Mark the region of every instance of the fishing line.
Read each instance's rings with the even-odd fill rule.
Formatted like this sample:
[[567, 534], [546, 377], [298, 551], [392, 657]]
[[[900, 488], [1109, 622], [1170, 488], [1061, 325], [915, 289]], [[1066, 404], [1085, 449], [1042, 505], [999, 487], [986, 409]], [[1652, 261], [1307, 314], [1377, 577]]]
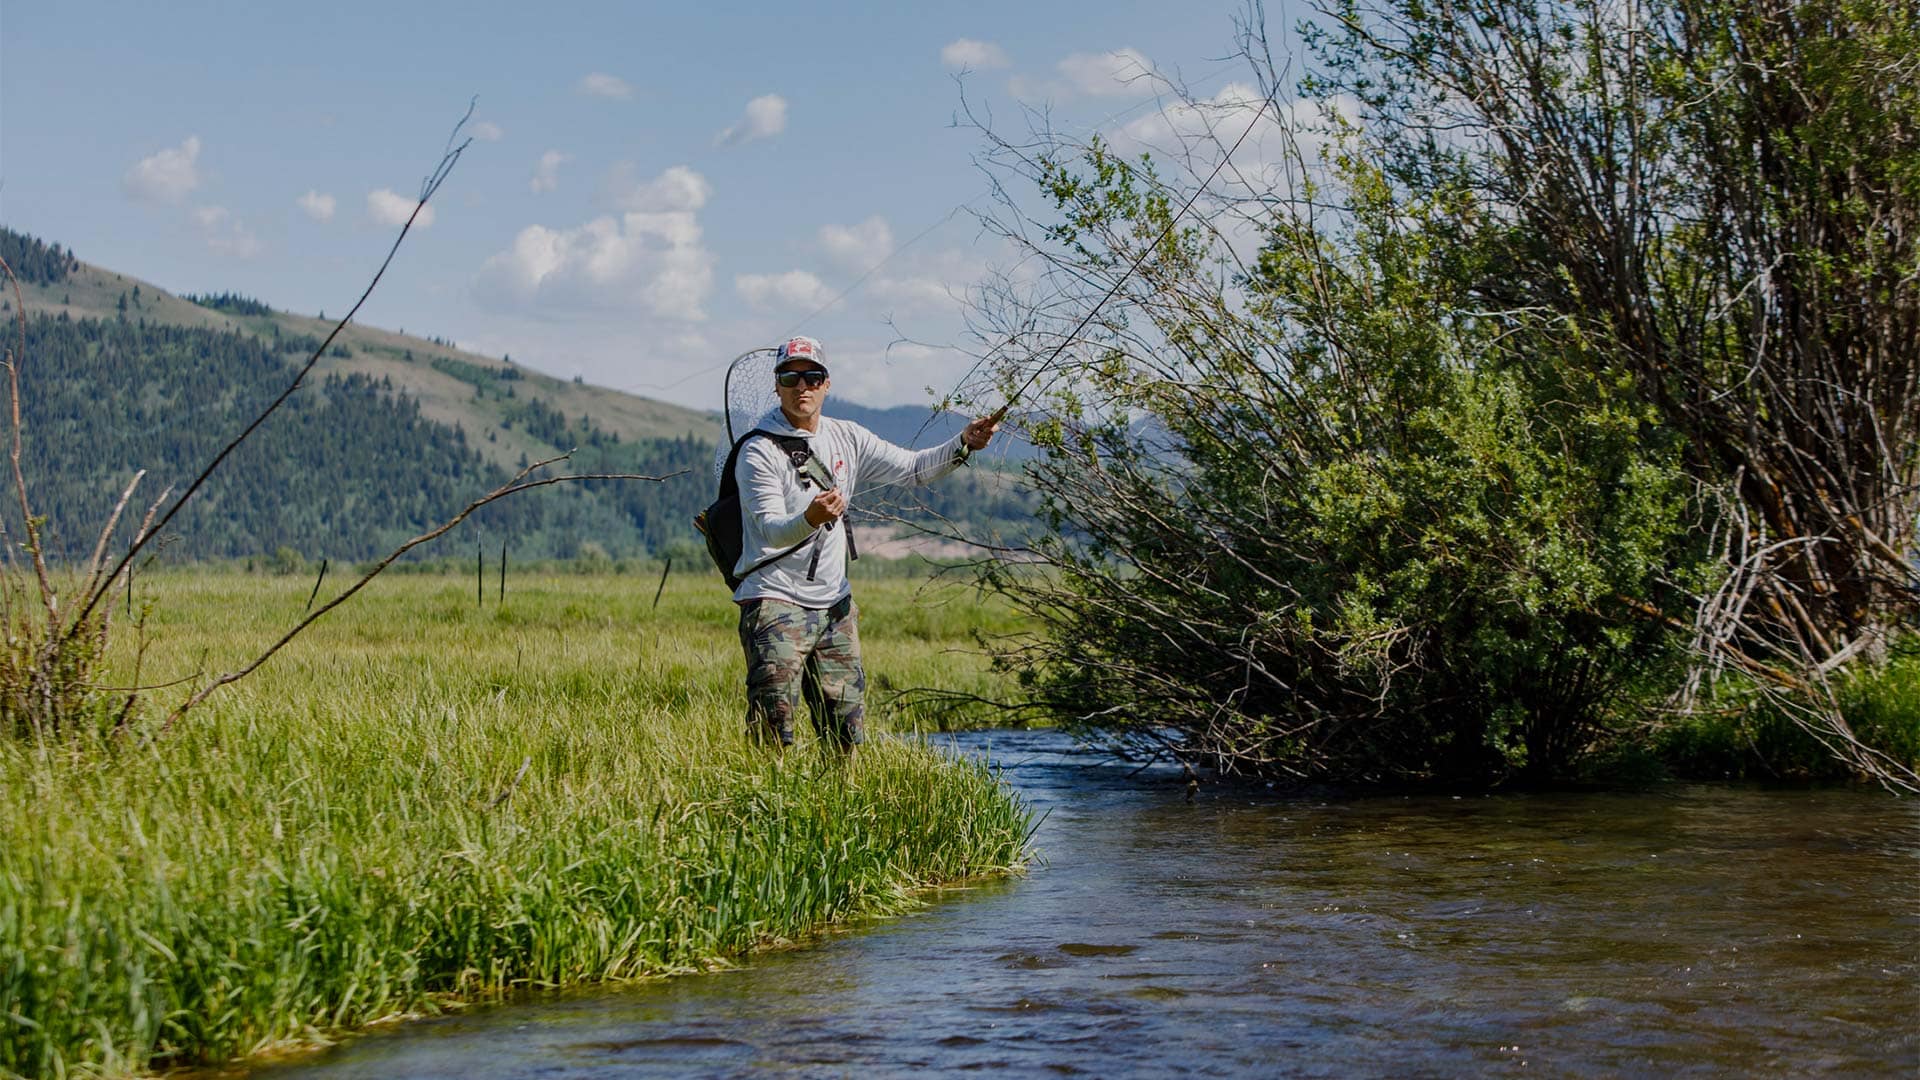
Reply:
[[[896, 257], [935, 230], [950, 221], [962, 210], [993, 194], [994, 189], [990, 188], [954, 206], [931, 224], [869, 268], [838, 294], [789, 328], [782, 336], [790, 337], [814, 319], [853, 293], [872, 276]], [[1091, 125], [1090, 130], [1099, 130], [1115, 123], [1131, 114], [1161, 100], [1156, 96], [1116, 112]], [[1194, 85], [1203, 85], [1223, 73], [1217, 73]]]
[[[1167, 110], [1164, 94], [1156, 93], [1151, 97], [1113, 113], [1091, 124], [1082, 126], [1083, 131], [1097, 132], [1110, 127], [1130, 115], [1144, 110], [1149, 106], [1157, 106], [1164, 116]], [[1224, 68], [1195, 81], [1178, 83], [1156, 73], [1146, 73], [1160, 79], [1168, 88], [1179, 92], [1184, 101], [1192, 101], [1194, 91], [1218, 80], [1231, 72], [1234, 68]], [[1013, 341], [1009, 338], [975, 359], [955, 385], [956, 391], [967, 384], [983, 364], [991, 360]], [[915, 435], [915, 442], [944, 410], [944, 402], [935, 405]], [[1265, 105], [1272, 103], [1275, 96], [1271, 95], [1263, 101], [1261, 109], [1255, 113], [1255, 123], [1265, 111]], [[1031, 251], [1014, 264], [1016, 269], [1038, 254]], [[1238, 150], [1241, 142], [1237, 141], [1225, 160], [1230, 161], [1233, 152]], [[1215, 174], [1209, 177], [1208, 184], [1219, 174], [1216, 166]], [[1211, 124], [1207, 132], [1211, 135]], [[1279, 93], [1276, 86], [1274, 94]], [[1244, 133], [1240, 141], [1245, 139]]]
[[[959, 213], [993, 193], [993, 189], [989, 188], [953, 206], [904, 243], [895, 248], [832, 298], [793, 324], [781, 337], [790, 337], [812, 321], [857, 291], [876, 273], [910, 248], [950, 221]], [[674, 389], [728, 366], [717, 362], [699, 367], [680, 379], [667, 383], [634, 383], [635, 388], [661, 392]], [[1162, 101], [1162, 96], [1157, 95], [1112, 113], [1087, 126], [1085, 130], [1098, 131]], [[1230, 69], [1226, 69], [1186, 85], [1190, 88], [1202, 87], [1218, 79]], [[962, 381], [971, 376], [981, 361], [976, 361]]]
[[1198, 186], [1151, 244], [1144, 246], [1127, 269], [1089, 310], [1079, 323], [991, 417], [993, 423], [999, 423], [1010, 409], [1038, 380], [1068, 346], [1074, 344], [1080, 334], [1103, 307], [1144, 263], [1148, 255], [1164, 243], [1201, 194], [1207, 190], [1253, 131], [1275, 101], [1277, 89], [1263, 100], [1246, 129], [1216, 165], [1205, 181]]
[[960, 212], [992, 193], [990, 189], [979, 193], [954, 207], [905, 243], [896, 248], [885, 257], [863, 273], [837, 295], [800, 320], [781, 336], [789, 338], [808, 323], [852, 294], [874, 274], [911, 246], [951, 220]]
[[[804, 317], [779, 336], [783, 339], [790, 338], [809, 322], [839, 303], [854, 292], [878, 271], [913, 245], [953, 219], [957, 214], [992, 192], [986, 190], [955, 206], [907, 241], [894, 249], [862, 274], [838, 294]], [[657, 391], [674, 389], [701, 376], [708, 375], [727, 365], [716, 363], [698, 368], [683, 378], [667, 384], [643, 383], [634, 385]]]
[[[791, 337], [807, 324], [851, 295], [876, 273], [908, 249], [954, 218], [958, 213], [991, 194], [991, 190], [981, 192], [954, 206], [904, 243], [895, 248], [832, 298], [801, 319], [780, 335], [782, 339]], [[667, 384], [634, 384], [641, 387], [658, 391], [674, 389], [701, 376], [708, 375], [726, 365], [716, 363], [700, 367], [683, 378]]]

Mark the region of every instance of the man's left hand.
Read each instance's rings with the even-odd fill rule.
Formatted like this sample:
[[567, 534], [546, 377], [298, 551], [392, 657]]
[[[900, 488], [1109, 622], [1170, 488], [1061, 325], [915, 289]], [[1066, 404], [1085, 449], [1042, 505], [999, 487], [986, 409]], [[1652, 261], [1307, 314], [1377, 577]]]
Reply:
[[970, 452], [985, 449], [998, 429], [999, 421], [994, 415], [975, 419], [961, 432], [961, 440]]

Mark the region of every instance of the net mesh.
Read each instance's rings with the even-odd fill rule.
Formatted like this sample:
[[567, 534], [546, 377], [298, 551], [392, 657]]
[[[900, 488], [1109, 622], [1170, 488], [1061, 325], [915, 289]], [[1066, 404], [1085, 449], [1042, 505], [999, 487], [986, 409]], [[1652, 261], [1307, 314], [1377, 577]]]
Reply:
[[717, 448], [713, 464], [713, 478], [717, 487], [733, 442], [753, 428], [755, 422], [779, 404], [773, 374], [776, 363], [776, 347], [762, 347], [745, 353], [736, 358], [729, 367], [724, 384], [725, 409], [727, 429], [724, 439]]

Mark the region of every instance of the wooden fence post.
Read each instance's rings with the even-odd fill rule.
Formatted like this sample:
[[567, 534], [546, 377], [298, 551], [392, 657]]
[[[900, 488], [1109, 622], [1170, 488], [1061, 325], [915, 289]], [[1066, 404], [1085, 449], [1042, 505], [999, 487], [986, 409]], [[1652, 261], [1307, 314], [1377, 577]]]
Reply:
[[326, 574], [329, 563], [327, 558], [323, 557], [322, 564], [306, 605], [306, 610], [310, 611]]
[[657, 610], [672, 564], [672, 558], [668, 555], [653, 601], [652, 609]]

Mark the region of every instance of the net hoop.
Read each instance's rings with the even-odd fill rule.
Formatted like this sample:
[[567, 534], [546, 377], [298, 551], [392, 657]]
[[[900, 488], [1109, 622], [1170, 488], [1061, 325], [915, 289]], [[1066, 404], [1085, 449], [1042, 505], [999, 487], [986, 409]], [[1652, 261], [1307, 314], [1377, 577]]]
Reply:
[[726, 437], [717, 448], [713, 465], [714, 480], [717, 486], [733, 443], [753, 428], [754, 424], [779, 404], [773, 377], [778, 346], [762, 346], [743, 352], [729, 364], [723, 383], [723, 394]]

